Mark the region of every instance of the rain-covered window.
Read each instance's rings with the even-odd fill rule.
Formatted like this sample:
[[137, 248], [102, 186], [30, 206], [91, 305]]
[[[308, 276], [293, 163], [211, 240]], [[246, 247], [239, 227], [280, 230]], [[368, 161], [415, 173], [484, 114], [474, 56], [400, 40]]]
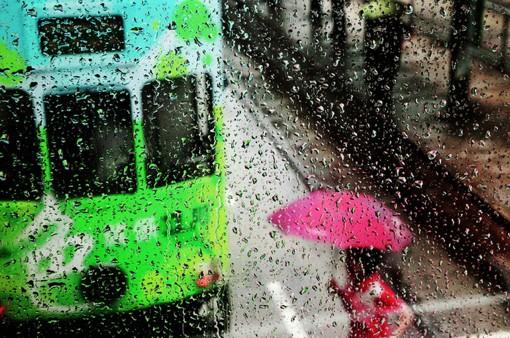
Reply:
[[207, 77], [191, 77], [155, 81], [145, 86], [142, 93], [145, 132], [147, 143], [147, 169], [149, 186], [155, 187], [211, 174], [213, 169], [214, 143], [214, 125], [212, 119], [211, 84]]
[[133, 126], [131, 118], [131, 106], [129, 93], [125, 90], [118, 91], [82, 92], [74, 94], [54, 94], [46, 96], [44, 100], [47, 121], [50, 156], [53, 166], [52, 173], [53, 187], [58, 195], [64, 197], [73, 197], [94, 195], [127, 193], [134, 192], [136, 188], [136, 177], [135, 172]]
[[33, 108], [29, 96], [25, 92], [18, 90], [0, 90], [0, 199], [5, 200], [19, 200], [34, 199], [40, 197], [42, 192], [42, 171], [40, 165], [39, 144], [35, 122]]

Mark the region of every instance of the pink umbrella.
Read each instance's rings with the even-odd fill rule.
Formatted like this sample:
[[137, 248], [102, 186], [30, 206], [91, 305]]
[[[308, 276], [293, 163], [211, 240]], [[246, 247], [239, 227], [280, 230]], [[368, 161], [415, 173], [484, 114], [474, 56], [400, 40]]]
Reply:
[[303, 238], [332, 244], [341, 249], [364, 248], [370, 248], [385, 250], [399, 251], [408, 246], [412, 240], [413, 236], [408, 226], [395, 213], [381, 202], [369, 195], [363, 195], [357, 196], [350, 191], [338, 192], [323, 190], [319, 190], [311, 193], [304, 198], [292, 203], [285, 207], [278, 210], [269, 217], [270, 221], [278, 226], [284, 233], [298, 236]]

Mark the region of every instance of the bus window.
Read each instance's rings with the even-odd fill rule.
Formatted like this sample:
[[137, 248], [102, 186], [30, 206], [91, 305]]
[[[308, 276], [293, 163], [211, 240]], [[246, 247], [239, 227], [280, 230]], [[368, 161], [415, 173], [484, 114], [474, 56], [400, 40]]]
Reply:
[[156, 187], [212, 174], [213, 170], [214, 150], [214, 125], [212, 117], [211, 85], [206, 77], [188, 77], [154, 81], [145, 86], [142, 93], [144, 124], [147, 147], [147, 180], [150, 187]]
[[136, 188], [136, 181], [134, 152], [133, 129], [131, 117], [130, 98], [127, 90], [112, 92], [83, 92], [68, 94], [46, 96], [44, 100], [47, 117], [49, 146], [52, 169], [53, 184], [56, 195], [70, 197], [87, 196], [107, 194], [133, 193]]
[[38, 143], [36, 129], [31, 101], [28, 94], [20, 90], [5, 89], [0, 89], [0, 200], [22, 200], [35, 199], [41, 196], [42, 192], [42, 172], [39, 161], [38, 150]]

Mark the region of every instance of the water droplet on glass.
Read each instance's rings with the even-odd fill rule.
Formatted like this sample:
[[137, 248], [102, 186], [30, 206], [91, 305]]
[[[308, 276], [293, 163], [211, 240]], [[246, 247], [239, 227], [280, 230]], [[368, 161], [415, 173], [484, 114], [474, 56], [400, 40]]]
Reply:
[[431, 151], [427, 152], [427, 156], [429, 160], [433, 160], [437, 157], [438, 151], [436, 150], [429, 150]]

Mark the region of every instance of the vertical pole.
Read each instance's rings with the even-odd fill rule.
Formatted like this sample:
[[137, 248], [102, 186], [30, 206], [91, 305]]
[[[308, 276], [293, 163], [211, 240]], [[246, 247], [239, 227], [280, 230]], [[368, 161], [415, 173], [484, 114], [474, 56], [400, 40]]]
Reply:
[[332, 31], [333, 47], [333, 61], [336, 68], [341, 73], [344, 67], [345, 58], [346, 54], [346, 42], [347, 36], [346, 27], [345, 0], [332, 0], [332, 11], [333, 27]]
[[322, 22], [322, 0], [310, 0], [310, 12], [309, 12], [311, 27], [311, 31], [312, 45], [318, 46], [321, 40]]
[[503, 25], [503, 29], [501, 37], [501, 61], [500, 59], [501, 65], [501, 67], [505, 73], [509, 71], [509, 66], [507, 60], [508, 52], [508, 48], [509, 26], [509, 16], [505, 14], [504, 17]]
[[240, 11], [244, 10], [245, 0], [237, 0], [236, 2], [236, 6], [237, 10], [241, 10]]
[[479, 45], [481, 37], [484, 4], [484, 0], [454, 0], [453, 5], [453, 13], [451, 26], [450, 39], [451, 60], [450, 63], [450, 76], [448, 94], [448, 110], [452, 119], [457, 121], [465, 117], [471, 107], [469, 100], [470, 72], [471, 66], [471, 58], [470, 47], [474, 47]]
[[471, 42], [474, 47], [478, 48], [480, 47], [483, 35], [483, 22], [485, 6], [485, 0], [470, 0], [475, 3], [473, 4], [474, 8], [474, 11], [472, 16], [473, 22], [470, 38]]
[[282, 8], [281, 3], [282, 5], [282, 0], [268, 0], [267, 5], [268, 3], [269, 14], [272, 20], [279, 23], [280, 25], [282, 22]]
[[414, 23], [414, 19], [415, 11], [414, 13], [415, 7], [415, 0], [411, 0], [410, 5], [412, 9], [412, 12], [410, 16], [409, 14], [409, 25], [412, 30], [413, 28]]

